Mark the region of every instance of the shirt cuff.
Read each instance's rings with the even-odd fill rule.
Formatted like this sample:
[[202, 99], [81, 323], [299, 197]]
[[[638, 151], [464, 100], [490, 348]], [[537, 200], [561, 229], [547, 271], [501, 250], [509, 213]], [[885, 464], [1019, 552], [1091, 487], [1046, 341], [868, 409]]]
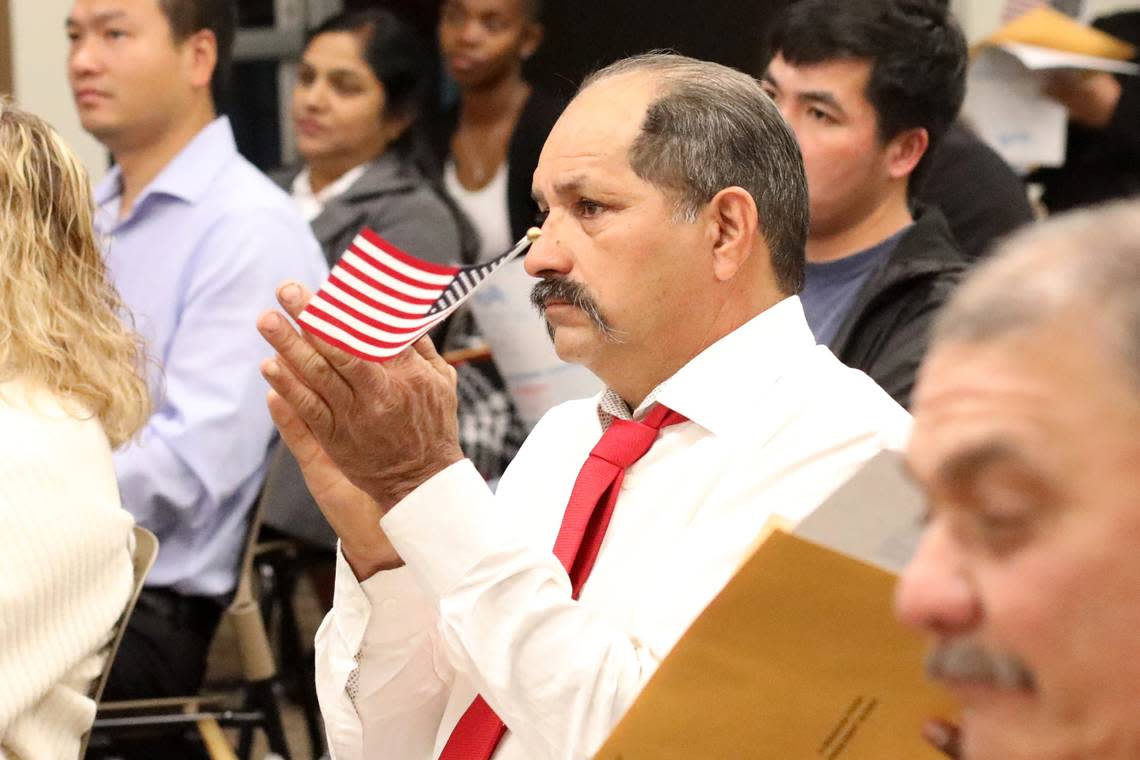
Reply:
[[414, 573], [435, 607], [443, 595], [455, 586], [472, 567], [487, 556], [502, 548], [506, 537], [496, 523], [493, 495], [471, 461], [465, 459], [446, 468], [421, 485], [390, 510], [381, 520], [381, 527], [405, 563]]
[[338, 543], [336, 577], [334, 596], [334, 612], [338, 633], [349, 651], [358, 652], [365, 641], [370, 644], [384, 644], [404, 640], [432, 625], [436, 618], [435, 609], [416, 582], [414, 574], [406, 566], [376, 573], [361, 584], [356, 577], [341, 551]]

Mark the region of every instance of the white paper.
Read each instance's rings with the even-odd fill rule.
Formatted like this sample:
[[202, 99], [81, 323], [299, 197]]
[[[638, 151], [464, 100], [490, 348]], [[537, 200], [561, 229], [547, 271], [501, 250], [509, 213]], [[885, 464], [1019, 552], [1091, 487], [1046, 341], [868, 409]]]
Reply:
[[1055, 167], [1064, 164], [1067, 130], [1067, 112], [1063, 106], [1042, 93], [1043, 75], [1030, 70], [1014, 55], [1002, 49], [990, 47], [980, 52], [969, 70], [966, 95], [962, 112], [982, 140], [988, 144], [1010, 165], [1023, 170], [1039, 166]]
[[532, 427], [547, 410], [564, 401], [592, 396], [603, 388], [600, 380], [583, 367], [563, 362], [555, 352], [544, 322], [529, 301], [530, 292], [537, 281], [526, 273], [521, 258], [500, 268], [493, 279], [472, 297], [469, 304], [481, 334], [490, 346], [495, 363], [503, 376], [519, 414]]
[[1140, 74], [1140, 64], [1130, 62], [1084, 55], [1019, 43], [1007, 42], [998, 46], [1015, 57], [1027, 68], [1033, 70], [1070, 69], [1111, 72], [1129, 75]]
[[921, 535], [925, 498], [919, 487], [905, 474], [902, 453], [885, 449], [871, 459], [830, 497], [800, 522], [794, 531], [796, 535], [899, 575], [913, 555]]

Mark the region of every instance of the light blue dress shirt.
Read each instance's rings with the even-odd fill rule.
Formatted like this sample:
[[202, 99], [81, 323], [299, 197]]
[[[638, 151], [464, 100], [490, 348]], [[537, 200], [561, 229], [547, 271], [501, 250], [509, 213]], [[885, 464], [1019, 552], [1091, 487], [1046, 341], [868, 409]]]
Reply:
[[137, 441], [115, 453], [115, 462], [124, 507], [159, 537], [162, 546], [146, 585], [173, 588], [183, 594], [218, 596], [233, 590], [250, 509], [258, 494], [274, 429], [265, 402], [267, 387], [259, 373], [259, 362], [272, 352], [255, 330], [258, 313], [275, 305], [275, 288], [284, 279], [297, 279], [316, 289], [327, 271], [323, 253], [289, 197], [238, 154], [228, 119], [222, 116], [203, 129], [140, 194], [128, 216], [120, 221], [121, 177], [117, 167], [96, 187], [96, 228], [102, 239], [110, 272], [154, 363], [148, 376], [155, 411]]

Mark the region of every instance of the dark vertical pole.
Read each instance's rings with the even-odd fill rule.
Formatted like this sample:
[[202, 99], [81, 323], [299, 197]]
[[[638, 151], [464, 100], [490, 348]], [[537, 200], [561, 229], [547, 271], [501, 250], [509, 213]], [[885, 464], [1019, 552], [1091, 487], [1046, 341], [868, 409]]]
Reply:
[[11, 36], [10, 9], [8, 0], [0, 0], [0, 95], [13, 95], [12, 55]]

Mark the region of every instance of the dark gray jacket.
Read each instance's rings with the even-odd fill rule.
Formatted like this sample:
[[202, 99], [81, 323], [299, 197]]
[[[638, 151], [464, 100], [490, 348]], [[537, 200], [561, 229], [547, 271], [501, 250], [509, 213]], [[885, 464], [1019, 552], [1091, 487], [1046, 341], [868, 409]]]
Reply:
[[930, 328], [934, 317], [967, 271], [969, 263], [954, 241], [944, 216], [937, 209], [918, 207], [914, 224], [907, 230], [886, 259], [863, 285], [847, 317], [829, 347], [842, 362], [866, 373], [901, 405], [908, 408], [918, 368], [926, 352]]
[[[464, 261], [466, 247], [474, 242], [467, 239], [471, 234], [463, 218], [412, 163], [389, 151], [372, 162], [361, 177], [343, 193], [329, 202], [311, 224], [315, 236], [321, 245], [330, 266], [336, 262], [361, 228], [366, 226], [397, 247], [418, 258], [440, 264], [455, 264]], [[270, 175], [288, 192], [301, 168], [296, 167]]]
[[[341, 195], [329, 201], [310, 225], [331, 266], [337, 261], [362, 227], [369, 227], [386, 240], [415, 257], [441, 264], [456, 264], [468, 260], [465, 246], [475, 247], [477, 243], [462, 215], [449, 204], [416, 167], [391, 151], [373, 162], [359, 179]], [[278, 441], [272, 453], [265, 486], [267, 502], [265, 523], [291, 536], [303, 539], [312, 546], [335, 548], [336, 536], [321, 514], [306, 487], [298, 465], [286, 447]], [[300, 168], [276, 172], [272, 178], [289, 192]]]

